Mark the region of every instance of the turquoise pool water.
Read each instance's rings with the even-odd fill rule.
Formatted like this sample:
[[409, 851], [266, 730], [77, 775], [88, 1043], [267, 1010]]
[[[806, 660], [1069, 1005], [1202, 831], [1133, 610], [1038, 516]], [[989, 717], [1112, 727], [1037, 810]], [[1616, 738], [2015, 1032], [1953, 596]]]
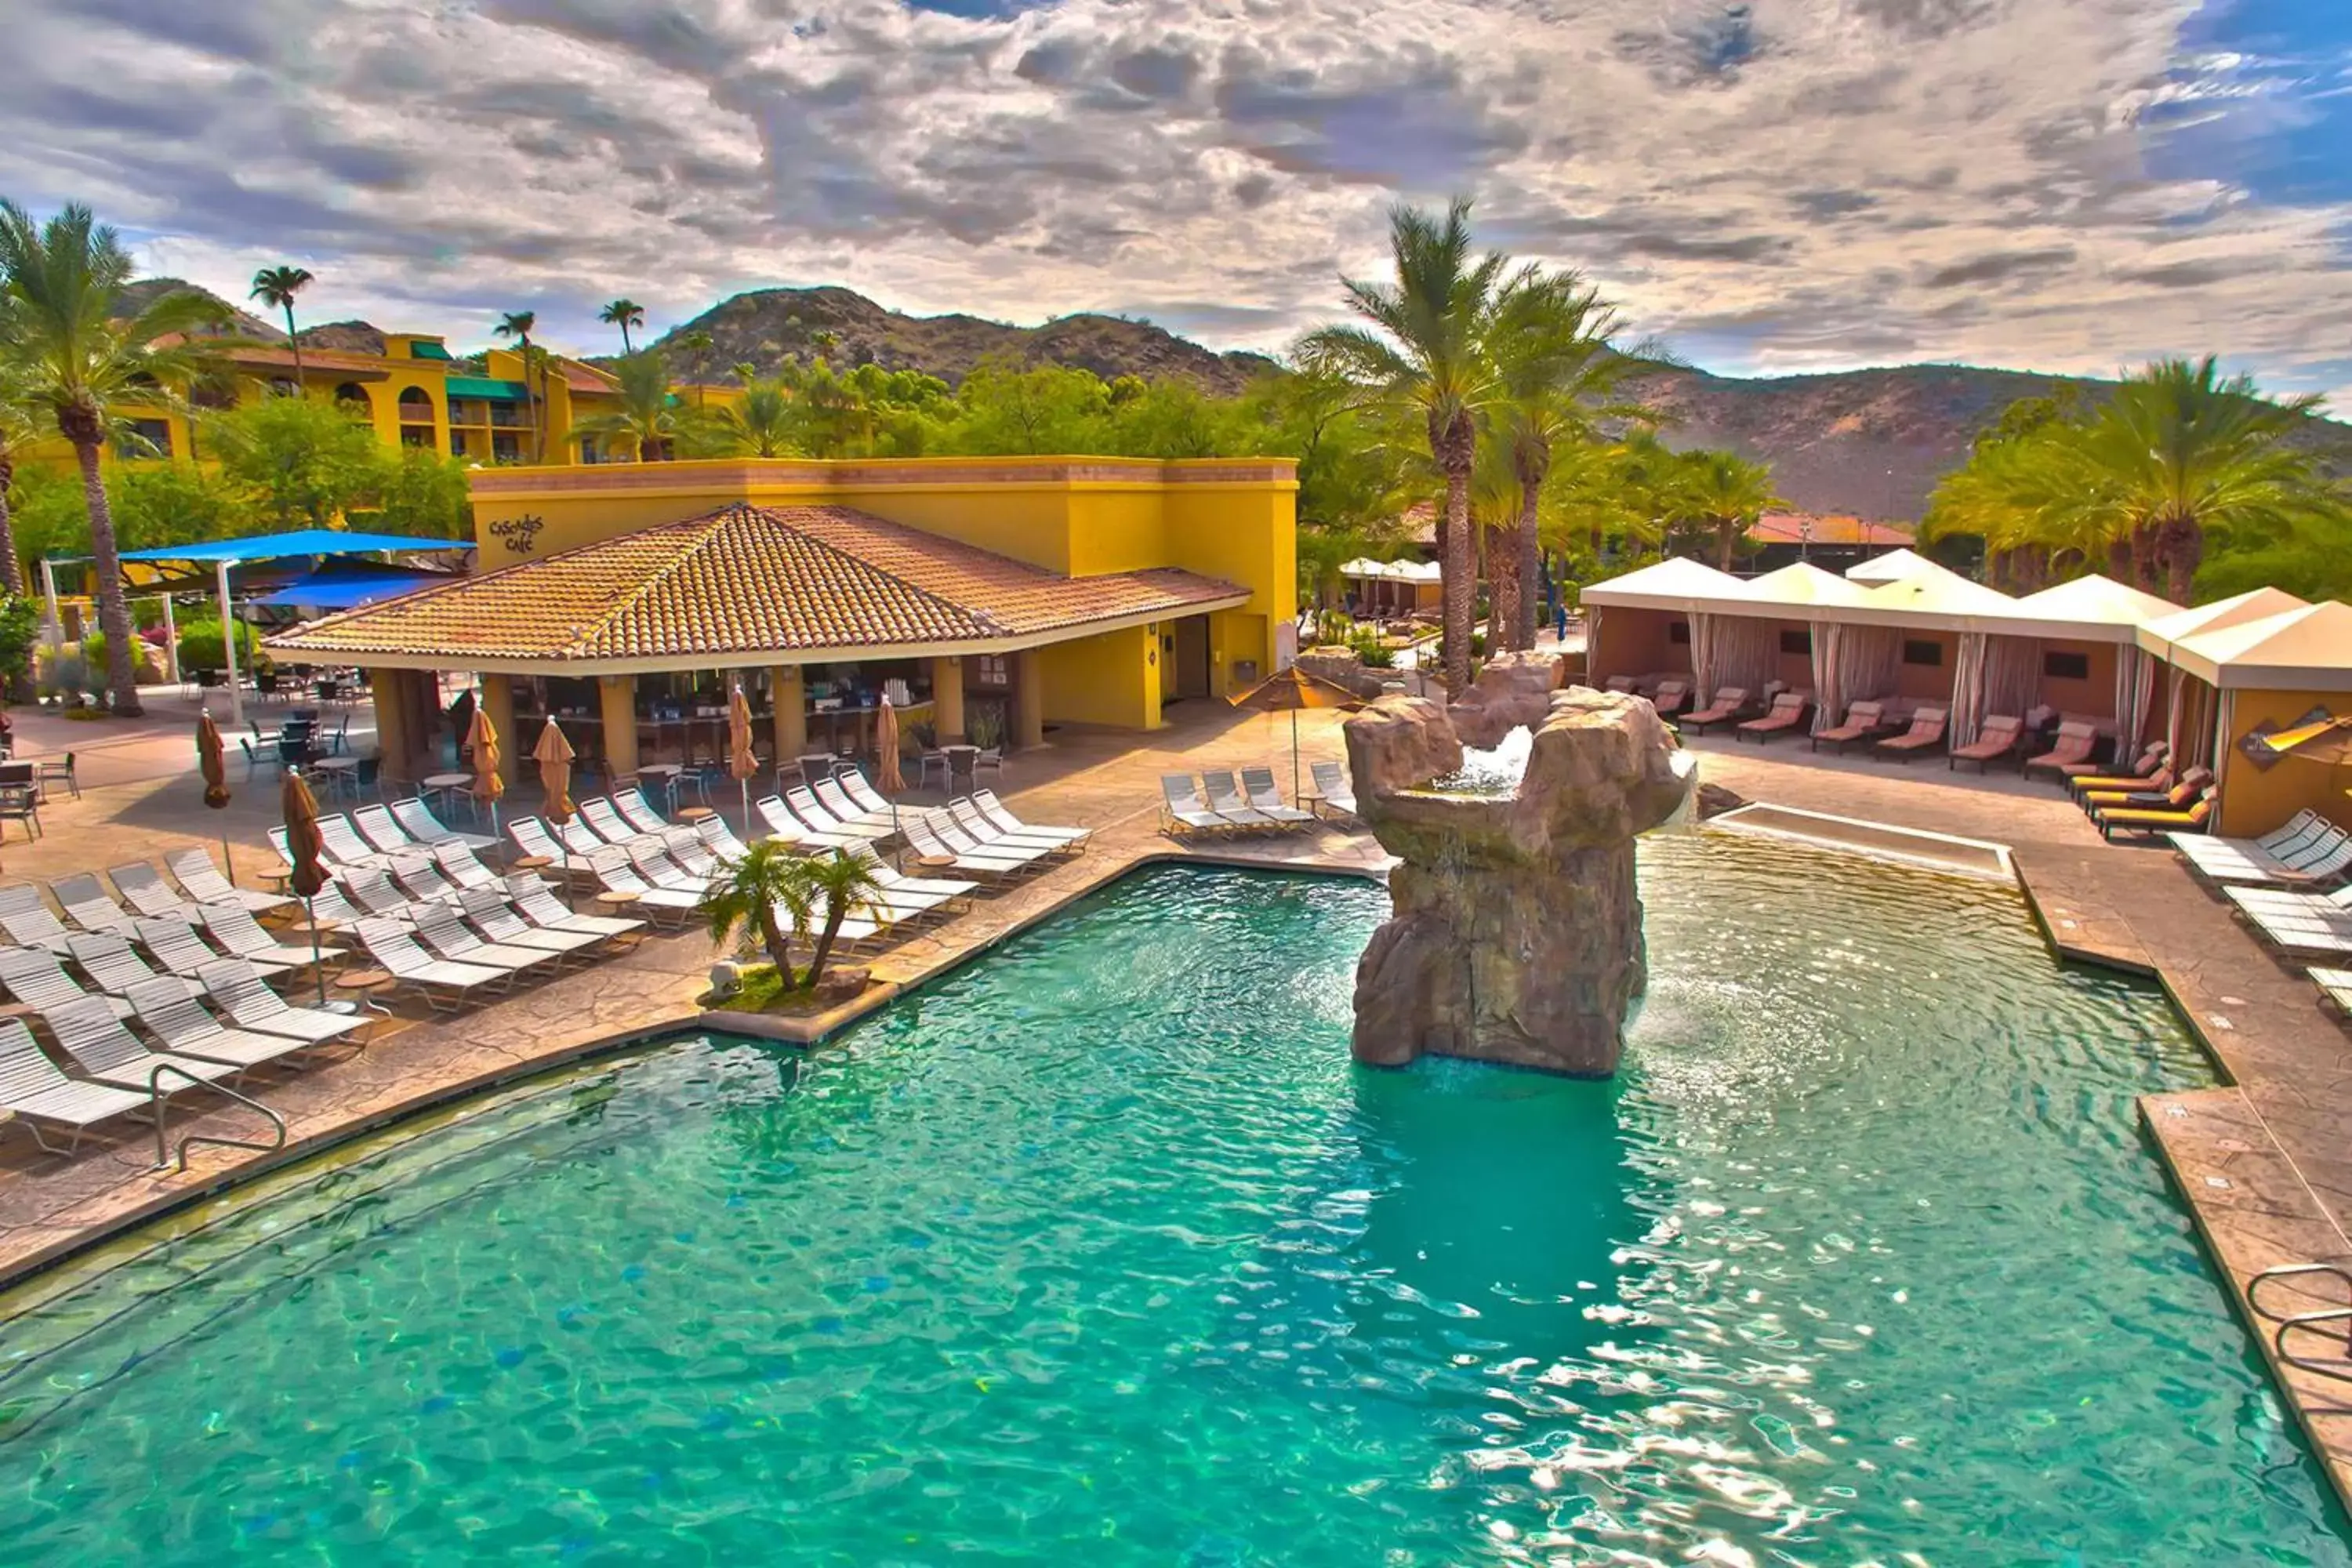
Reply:
[[1171, 868], [1139, 876], [807, 1058], [726, 1039], [689, 1042], [485, 1111], [161, 1251], [0, 1335], [0, 1552], [9, 1563], [1181, 1563], [2190, 1564], [2351, 1562], [2323, 1492], [2134, 1128], [2133, 1095], [2204, 1080], [2201, 1060], [2148, 990], [2052, 966], [2011, 892], [1721, 835], [1644, 847], [1656, 980], [1623, 1075], [1605, 1086], [1440, 1063], [1392, 1074], [1346, 1059], [1350, 969], [1385, 898], [1367, 884]]

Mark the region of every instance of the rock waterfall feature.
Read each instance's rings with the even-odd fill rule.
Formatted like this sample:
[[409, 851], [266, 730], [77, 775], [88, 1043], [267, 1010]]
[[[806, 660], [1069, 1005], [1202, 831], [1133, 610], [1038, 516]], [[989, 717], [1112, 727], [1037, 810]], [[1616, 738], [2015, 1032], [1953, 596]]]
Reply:
[[1360, 1061], [1398, 1067], [1426, 1052], [1595, 1077], [1613, 1073], [1622, 1052], [1623, 1022], [1646, 977], [1633, 838], [1674, 816], [1691, 787], [1689, 763], [1646, 700], [1580, 688], [1546, 691], [1524, 670], [1501, 679], [1491, 700], [1470, 705], [1481, 733], [1492, 733], [1496, 706], [1531, 710], [1537, 720], [1524, 773], [1514, 786], [1467, 794], [1442, 783], [1463, 768], [1463, 742], [1444, 708], [1428, 699], [1388, 696], [1350, 718], [1344, 731], [1358, 805], [1381, 845], [1402, 862], [1391, 871], [1392, 917], [1376, 931], [1357, 972], [1353, 1053]]

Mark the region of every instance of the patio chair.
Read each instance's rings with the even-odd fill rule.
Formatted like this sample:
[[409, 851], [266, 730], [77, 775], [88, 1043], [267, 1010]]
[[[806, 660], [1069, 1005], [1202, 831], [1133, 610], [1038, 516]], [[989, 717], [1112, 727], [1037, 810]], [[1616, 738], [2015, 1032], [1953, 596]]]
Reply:
[[183, 892], [198, 904], [236, 902], [257, 914], [278, 911], [299, 903], [291, 897], [236, 887], [211, 860], [207, 849], [193, 847], [166, 854], [165, 865]]
[[498, 841], [493, 837], [482, 835], [459, 833], [449, 829], [436, 818], [420, 796], [392, 803], [389, 807], [394, 821], [413, 838], [427, 846], [453, 838], [479, 852], [495, 850]]
[[127, 938], [111, 933], [77, 934], [68, 951], [70, 960], [89, 980], [97, 991], [112, 995], [127, 995], [131, 987], [158, 977], [158, 972], [134, 950]]
[[[1673, 717], [1689, 703], [1691, 693], [1688, 683], [1679, 679], [1670, 679], [1660, 683], [1651, 700], [1657, 712], [1663, 717]], [[1629, 681], [1623, 689], [1629, 691], [1633, 689]]]
[[142, 916], [195, 919], [194, 906], [178, 895], [152, 863], [139, 862], [110, 868], [106, 875], [122, 902]]
[[548, 971], [556, 964], [559, 954], [548, 951], [487, 942], [466, 926], [454, 905], [435, 904], [419, 907], [414, 930], [427, 949], [446, 961], [506, 971], [519, 977]]
[[1243, 796], [1234, 774], [1230, 770], [1204, 770], [1202, 774], [1202, 794], [1211, 810], [1235, 827], [1246, 831], [1274, 831], [1284, 826], [1274, 818], [1252, 807]]
[[971, 799], [992, 822], [1009, 831], [1038, 838], [1054, 839], [1081, 850], [1091, 839], [1094, 830], [1081, 827], [1027, 824], [1013, 815], [992, 790], [980, 790]]
[[1161, 831], [1174, 837], [1194, 833], [1222, 834], [1235, 831], [1238, 826], [1210, 808], [1201, 796], [1196, 783], [1188, 775], [1162, 775], [1160, 782], [1162, 794]]
[[602, 916], [572, 910], [555, 898], [545, 884], [527, 875], [520, 874], [508, 878], [504, 889], [510, 903], [525, 919], [543, 930], [587, 932], [607, 940], [643, 935], [647, 922], [632, 918]]
[[1310, 772], [1317, 792], [1314, 808], [1318, 814], [1346, 820], [1357, 820], [1360, 817], [1352, 786], [1342, 763], [1335, 762], [1318, 762], [1310, 764]]
[[434, 958], [417, 943], [409, 928], [389, 921], [372, 920], [361, 922], [354, 933], [376, 966], [421, 995], [434, 1011], [455, 1013], [479, 994], [502, 993], [512, 985], [512, 972]]
[[331, 945], [283, 945], [264, 930], [249, 912], [239, 907], [207, 907], [202, 912], [205, 932], [229, 954], [245, 957], [264, 967], [279, 966], [291, 971], [308, 968], [315, 962], [322, 965], [344, 958], [348, 950]]
[[1289, 805], [1284, 801], [1270, 766], [1243, 767], [1240, 777], [1244, 797], [1250, 808], [1272, 818], [1278, 824], [1295, 827], [1313, 823], [1316, 819], [1312, 812]]
[[1948, 769], [1956, 771], [1958, 763], [1963, 760], [1976, 763], [1981, 774], [1991, 762], [2007, 758], [2017, 752], [2023, 732], [2021, 717], [1991, 714], [1984, 720], [1977, 740], [1966, 745], [1952, 748], [1948, 753]]
[[2095, 725], [2085, 721], [2062, 721], [2052, 750], [2030, 758], [2022, 764], [2021, 772], [2026, 777], [2045, 770], [2058, 775], [2063, 787], [2070, 768], [2082, 772], [2094, 771], [2082, 765], [2089, 763], [2097, 744], [2098, 736]]
[[2210, 819], [2214, 803], [2210, 784], [2187, 809], [2133, 807], [2117, 807], [2100, 810], [2094, 816], [2104, 838], [2112, 841], [2118, 831], [2140, 836], [2174, 830], [2185, 832], [2201, 829]]
[[356, 1037], [372, 1021], [364, 1015], [356, 1016], [289, 1004], [268, 986], [258, 970], [243, 959], [223, 959], [206, 966], [200, 979], [215, 1005], [226, 1010], [238, 1027], [265, 1035], [284, 1037], [313, 1047], [343, 1042], [359, 1043]]
[[37, 761], [36, 781], [42, 795], [46, 800], [47, 787], [51, 783], [63, 782], [68, 789], [70, 797], [79, 801], [80, 797], [78, 777], [76, 753], [68, 752], [60, 759], [41, 759]]
[[1712, 726], [1735, 721], [1748, 707], [1750, 697], [1747, 688], [1725, 687], [1717, 689], [1706, 705], [1689, 713], [1681, 720], [1679, 727], [1702, 734]]
[[204, 1085], [238, 1079], [247, 1069], [242, 1066], [152, 1050], [131, 1035], [124, 1022], [97, 998], [58, 1005], [39, 1015], [57, 1042], [84, 1077], [103, 1085], [136, 1091], [142, 1100], [167, 1098], [192, 1079]]
[[1944, 743], [1949, 710], [1944, 707], [1923, 705], [1914, 710], [1909, 728], [1903, 734], [1880, 740], [1875, 744], [1875, 751], [1906, 763], [1911, 757]]
[[1802, 723], [1811, 705], [1810, 695], [1800, 691], [1784, 691], [1775, 695], [1766, 715], [1738, 723], [1733, 730], [1735, 742], [1746, 736], [1753, 736], [1760, 744], [1767, 743], [1773, 735], [1794, 731]]
[[[152, 1104], [148, 1092], [70, 1078], [50, 1060], [20, 1018], [0, 1019], [0, 1107], [26, 1127], [44, 1152], [70, 1155], [88, 1129], [120, 1116], [140, 1114]], [[42, 1129], [61, 1129], [69, 1134], [62, 1147], [52, 1143]]]
[[[37, 1011], [91, 995], [66, 970], [57, 955], [44, 949], [0, 946], [0, 985], [14, 1001]], [[128, 1005], [116, 1002], [117, 1014], [128, 1014]]]
[[134, 987], [126, 998], [131, 1005], [136, 1021], [169, 1052], [246, 1070], [313, 1049], [310, 1042], [281, 1035], [270, 1035], [225, 1026], [199, 1002], [190, 984], [175, 976], [161, 976]]
[[137, 916], [116, 902], [94, 874], [77, 873], [53, 880], [48, 890], [70, 924], [83, 931], [95, 932], [126, 930]]
[[458, 907], [467, 923], [490, 942], [500, 947], [546, 952], [561, 962], [583, 965], [607, 939], [593, 932], [541, 928], [524, 920], [509, 904], [501, 890], [480, 889], [466, 891]]

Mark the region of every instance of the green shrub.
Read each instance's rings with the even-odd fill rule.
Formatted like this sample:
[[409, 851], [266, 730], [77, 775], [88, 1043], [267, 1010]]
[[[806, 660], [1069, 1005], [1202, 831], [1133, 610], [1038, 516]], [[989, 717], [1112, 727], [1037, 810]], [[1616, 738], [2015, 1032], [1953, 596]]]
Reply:
[[[179, 658], [184, 672], [203, 668], [218, 669], [225, 668], [224, 644], [217, 620], [184, 623], [180, 626]], [[253, 627], [240, 621], [236, 626], [239, 673], [249, 673], [257, 668], [257, 648]]]

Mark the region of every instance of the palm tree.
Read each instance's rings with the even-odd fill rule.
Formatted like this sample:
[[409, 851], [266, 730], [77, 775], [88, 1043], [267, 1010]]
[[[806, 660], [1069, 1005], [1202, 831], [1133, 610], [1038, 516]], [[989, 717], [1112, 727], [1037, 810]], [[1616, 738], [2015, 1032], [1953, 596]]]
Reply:
[[645, 313], [641, 306], [625, 297], [611, 301], [600, 311], [598, 319], [604, 323], [617, 325], [623, 337], [625, 357], [634, 352], [630, 335], [632, 326], [642, 326]]
[[1444, 570], [1444, 673], [1449, 690], [1458, 695], [1468, 684], [1475, 586], [1474, 547], [1469, 523], [1469, 484], [1475, 456], [1477, 417], [1497, 391], [1484, 349], [1506, 258], [1498, 255], [1473, 258], [1467, 199], [1456, 199], [1443, 219], [1405, 205], [1391, 210], [1390, 237], [1395, 284], [1341, 279], [1349, 307], [1372, 326], [1331, 326], [1308, 334], [1299, 352], [1312, 364], [1335, 368], [1367, 386], [1373, 398], [1416, 413], [1424, 427], [1432, 458], [1444, 479], [1444, 502], [1440, 517], [1439, 543]]
[[619, 407], [577, 422], [563, 438], [568, 443], [592, 439], [627, 445], [633, 460], [645, 461], [649, 447], [667, 452], [683, 438], [695, 434], [702, 423], [698, 410], [688, 410], [678, 405], [662, 352], [649, 348], [615, 362], [614, 374], [619, 384]]
[[314, 280], [312, 273], [297, 266], [284, 265], [257, 270], [248, 297], [283, 310], [289, 342], [294, 358], [296, 395], [306, 395], [301, 352], [295, 323], [294, 302], [299, 293]]
[[[727, 944], [746, 928], [755, 932], [787, 989], [813, 989], [820, 981], [844, 920], [857, 908], [869, 906], [880, 889], [868, 864], [837, 850], [821, 858], [796, 856], [772, 838], [754, 842], [741, 858], [726, 862], [721, 875], [701, 900], [698, 910], [715, 943]], [[796, 974], [790, 957], [791, 941], [805, 938], [822, 909], [823, 927], [814, 945], [812, 964], [804, 975]]]
[[708, 378], [707, 358], [715, 346], [715, 339], [707, 329], [697, 327], [675, 334], [673, 346], [676, 352], [690, 358], [692, 363], [697, 408], [701, 408], [704, 399], [704, 384]]
[[1518, 513], [1509, 548], [1496, 552], [1490, 568], [1494, 587], [1490, 645], [1501, 648], [1533, 647], [1538, 611], [1538, 510], [1557, 442], [1591, 437], [1597, 417], [1633, 412], [1603, 405], [1603, 400], [1639, 362], [1611, 348], [1621, 321], [1613, 310], [1572, 270], [1550, 274], [1530, 267], [1511, 280], [1499, 296], [1489, 334], [1488, 353], [1496, 369], [1499, 395], [1489, 415], [1496, 434], [1508, 450], [1518, 489]]
[[1729, 452], [1711, 449], [1684, 454], [1687, 501], [1692, 514], [1706, 525], [1716, 551], [1718, 570], [1731, 571], [1738, 549], [1748, 530], [1767, 509], [1786, 504], [1773, 490], [1769, 466], [1747, 461]]
[[504, 313], [493, 330], [499, 336], [515, 338], [523, 361], [527, 406], [530, 415], [533, 432], [534, 462], [544, 461], [544, 434], [539, 410], [537, 395], [531, 384], [530, 373], [533, 363], [533, 346], [530, 336], [536, 325], [535, 311], [525, 310]]
[[74, 448], [81, 476], [90, 530], [99, 619], [107, 642], [109, 690], [115, 711], [131, 716], [141, 712], [131, 651], [132, 626], [124, 596], [118, 544], [101, 468], [101, 451], [109, 437], [127, 431], [117, 411], [123, 402], [152, 397], [156, 385], [186, 384], [201, 370], [204, 356], [186, 341], [190, 334], [218, 326], [226, 313], [216, 300], [188, 290], [157, 299], [128, 321], [113, 320], [113, 303], [132, 279], [134, 268], [115, 230], [97, 224], [89, 207], [68, 205], [41, 226], [13, 201], [0, 200], [0, 356], [21, 380], [22, 394]]
[[800, 455], [800, 446], [793, 437], [797, 419], [792, 394], [781, 379], [761, 378], [750, 364], [736, 367], [744, 390], [736, 406], [716, 409], [690, 444], [711, 456], [740, 456], [768, 458]]

